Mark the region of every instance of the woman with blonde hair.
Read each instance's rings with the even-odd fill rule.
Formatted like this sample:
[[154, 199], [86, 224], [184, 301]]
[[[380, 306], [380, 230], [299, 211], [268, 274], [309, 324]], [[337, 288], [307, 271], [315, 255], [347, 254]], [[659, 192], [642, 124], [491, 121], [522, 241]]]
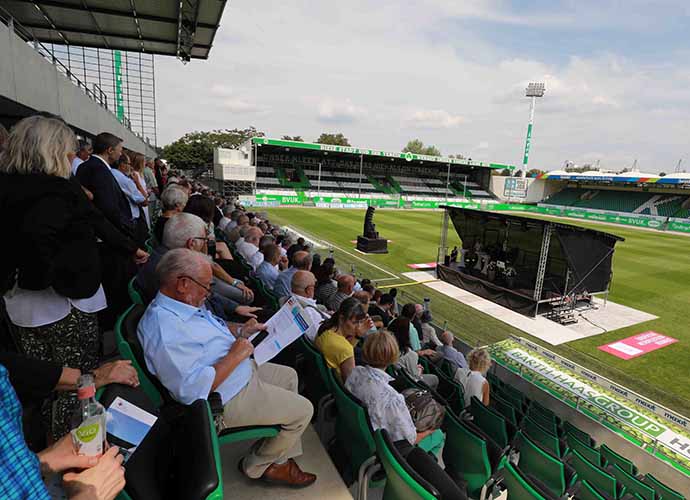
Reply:
[[[67, 155], [75, 148], [75, 137], [71, 129], [58, 117], [32, 116], [19, 121], [11, 132], [0, 159], [0, 226], [14, 244], [6, 245], [4, 257], [0, 262], [0, 288], [9, 318], [15, 327], [17, 342], [27, 356], [90, 372], [98, 366], [100, 342], [96, 312], [106, 309], [107, 303], [101, 281], [101, 264], [96, 244], [96, 235], [108, 244], [124, 252], [143, 258], [148, 255], [112, 226], [90, 203], [76, 181], [70, 180], [71, 168]], [[54, 396], [55, 401], [45, 401], [42, 412], [47, 430], [51, 428], [54, 439], [70, 431], [70, 417], [77, 404], [76, 394], [63, 392]]]
[[490, 354], [486, 348], [478, 348], [473, 350], [468, 354], [467, 359], [469, 369], [458, 368], [456, 372], [455, 379], [463, 386], [465, 398], [465, 407], [469, 406], [473, 396], [477, 398], [488, 406], [490, 402], [490, 389], [489, 384], [486, 378], [486, 374], [490, 368], [492, 363]]
[[[133, 153], [131, 156], [131, 176], [137, 187], [137, 188], [145, 198], [150, 199], [150, 193], [145, 179], [144, 171], [146, 164], [146, 160], [144, 155], [139, 153]], [[152, 228], [151, 223], [149, 206], [142, 206], [141, 209], [144, 213], [145, 218], [148, 228]]]

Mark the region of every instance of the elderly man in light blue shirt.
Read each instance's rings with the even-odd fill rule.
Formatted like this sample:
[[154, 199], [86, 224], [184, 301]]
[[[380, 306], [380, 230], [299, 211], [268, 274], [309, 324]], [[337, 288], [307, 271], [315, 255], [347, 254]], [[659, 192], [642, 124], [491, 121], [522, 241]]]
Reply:
[[456, 349], [453, 345], [454, 338], [451, 332], [445, 331], [440, 334], [439, 339], [443, 345], [437, 348], [437, 351], [443, 355], [443, 359], [449, 361], [454, 366], [456, 370], [459, 368], [468, 369], [468, 364], [463, 354]]
[[137, 336], [142, 345], [147, 367], [160, 381], [177, 401], [188, 404], [198, 399], [207, 399], [211, 392], [219, 392], [224, 406], [224, 421], [227, 428], [260, 425], [279, 425], [281, 430], [276, 437], [265, 439], [253, 447], [241, 463], [241, 468], [248, 477], [295, 487], [309, 486], [316, 480], [316, 476], [302, 471], [293, 458], [301, 454], [301, 436], [311, 420], [314, 409], [308, 400], [297, 394], [297, 374], [292, 368], [268, 363], [258, 366], [250, 357], [253, 352], [253, 346], [246, 337], [265, 327], [253, 320], [242, 325], [232, 325], [233, 332], [225, 322], [209, 312], [203, 304], [211, 290], [212, 268], [208, 261], [198, 252], [181, 248], [168, 251], [162, 258], [156, 269], [160, 284], [160, 290], [145, 312], [137, 328]]
[[279, 298], [291, 296], [291, 284], [293, 275], [299, 270], [309, 271], [311, 269], [312, 257], [307, 251], [298, 251], [293, 254], [291, 267], [281, 272], [276, 281], [273, 292]]

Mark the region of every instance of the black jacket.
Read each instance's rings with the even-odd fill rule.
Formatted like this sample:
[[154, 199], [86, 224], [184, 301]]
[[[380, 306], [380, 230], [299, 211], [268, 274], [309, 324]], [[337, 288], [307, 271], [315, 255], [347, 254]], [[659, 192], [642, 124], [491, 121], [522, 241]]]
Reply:
[[113, 225], [129, 236], [134, 236], [134, 225], [128, 200], [124, 194], [108, 166], [98, 157], [93, 155], [79, 166], [76, 177], [80, 184], [88, 189], [94, 196], [93, 203]]
[[137, 249], [136, 244], [116, 229], [88, 200], [77, 182], [58, 177], [41, 174], [20, 175], [14, 174], [0, 174], [0, 226], [7, 241], [4, 258], [0, 260], [0, 292], [4, 292], [13, 286], [16, 278], [20, 287], [29, 290], [41, 290], [51, 286], [61, 295], [71, 298], [88, 298], [96, 292], [101, 282], [101, 265], [97, 248], [96, 234], [108, 245], [130, 255]]

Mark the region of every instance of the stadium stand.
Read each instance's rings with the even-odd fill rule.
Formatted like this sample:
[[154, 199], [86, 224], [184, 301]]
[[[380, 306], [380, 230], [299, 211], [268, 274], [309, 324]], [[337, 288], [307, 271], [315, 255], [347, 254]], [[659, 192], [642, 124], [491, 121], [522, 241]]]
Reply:
[[581, 208], [640, 214], [667, 217], [688, 217], [689, 213], [687, 206], [690, 197], [686, 195], [664, 194], [627, 190], [614, 190], [579, 188], [568, 187], [544, 199], [543, 204], [577, 208]]

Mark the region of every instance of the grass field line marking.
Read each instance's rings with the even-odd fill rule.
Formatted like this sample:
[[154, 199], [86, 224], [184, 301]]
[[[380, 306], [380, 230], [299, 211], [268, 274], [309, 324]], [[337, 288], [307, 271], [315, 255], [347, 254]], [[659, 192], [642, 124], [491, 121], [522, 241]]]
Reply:
[[377, 288], [391, 288], [395, 287], [397, 288], [409, 286], [419, 285], [433, 282], [440, 281], [437, 279], [433, 279], [429, 280], [416, 282], [405, 283], [389, 285], [384, 285]]
[[[318, 243], [325, 244], [325, 247], [331, 247], [340, 251], [354, 258], [359, 260], [372, 267], [388, 275], [390, 278], [385, 279], [400, 279], [399, 276], [384, 269], [364, 259], [341, 248], [336, 245], [331, 243], [326, 240], [321, 239], [317, 240], [308, 238], [304, 235], [297, 231], [293, 228], [289, 226], [285, 226], [286, 229], [302, 237], [307, 241], [316, 244]], [[377, 281], [382, 281], [382, 279], [378, 279]]]

